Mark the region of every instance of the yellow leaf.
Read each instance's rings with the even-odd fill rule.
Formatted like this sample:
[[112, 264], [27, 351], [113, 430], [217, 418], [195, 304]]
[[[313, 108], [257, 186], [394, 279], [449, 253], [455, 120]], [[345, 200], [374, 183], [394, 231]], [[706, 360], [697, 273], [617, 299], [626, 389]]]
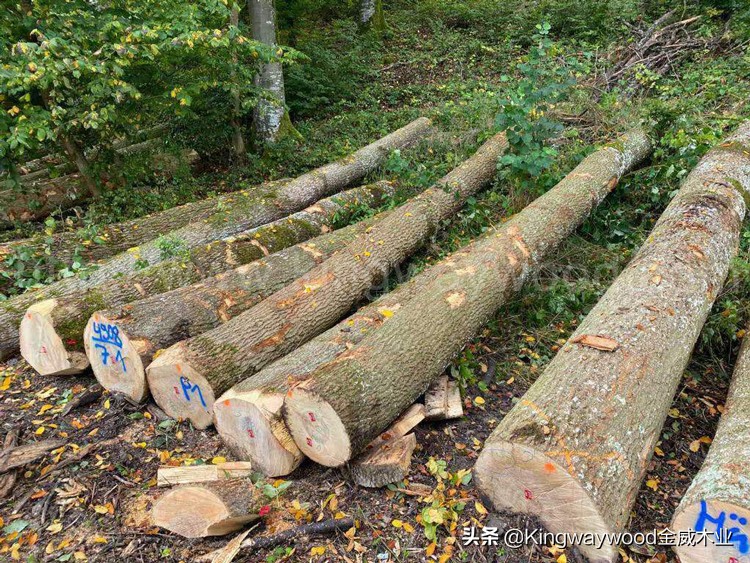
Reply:
[[379, 311], [383, 317], [388, 318], [392, 317], [394, 313], [391, 310], [387, 309], [380, 309]]
[[87, 560], [87, 557], [83, 551], [75, 551], [74, 556], [75, 560], [82, 561]]
[[50, 526], [45, 529], [51, 533], [52, 534], [56, 534], [63, 530], [63, 525], [59, 520], [55, 520]]
[[650, 479], [646, 481], [646, 486], [650, 488], [655, 491], [657, 490], [658, 486], [658, 481], [653, 479]]
[[108, 513], [108, 509], [106, 506], [102, 505], [95, 505], [94, 507], [94, 511], [99, 514], [106, 514]]
[[98, 535], [93, 538], [93, 542], [95, 543], [104, 544], [108, 543], [108, 540], [105, 538], [101, 536]]
[[221, 456], [217, 456], [213, 458], [211, 462], [215, 465], [221, 464], [226, 462], [226, 458], [225, 458]]
[[485, 404], [485, 399], [479, 396], [475, 398], [474, 401], [475, 404], [480, 406]]
[[557, 559], [557, 563], [567, 563], [567, 558], [565, 554], [561, 554]]
[[396, 528], [402, 528], [403, 524], [403, 523], [401, 520], [395, 519], [393, 520], [392, 521], [392, 526]]
[[689, 449], [693, 452], [698, 452], [700, 449], [701, 442], [698, 440], [696, 440], [690, 443]]
[[44, 433], [45, 429], [45, 427], [44, 426], [40, 426], [35, 432], [35, 435], [41, 435]]
[[40, 415], [44, 414], [47, 411], [53, 408], [53, 405], [49, 404], [44, 404], [46, 405], [43, 405], [37, 414]]
[[432, 541], [427, 547], [425, 551], [426, 556], [428, 557], [432, 556], [436, 548], [436, 543]]
[[404, 522], [403, 525], [403, 530], [410, 534], [415, 532], [413, 531], [415, 531], [413, 526], [407, 522]]
[[104, 403], [104, 407], [105, 409], [109, 409], [110, 407], [110, 400], [108, 397]]
[[664, 453], [662, 449], [657, 446], [654, 451], [655, 451], [656, 455], [662, 457], [664, 456]]
[[478, 513], [484, 515], [488, 514], [488, 513], [487, 509], [483, 506], [483, 504], [476, 500], [475, 504], [475, 508]]
[[315, 556], [324, 555], [326, 551], [326, 550], [325, 546], [316, 546], [311, 548], [310, 552], [311, 556]]

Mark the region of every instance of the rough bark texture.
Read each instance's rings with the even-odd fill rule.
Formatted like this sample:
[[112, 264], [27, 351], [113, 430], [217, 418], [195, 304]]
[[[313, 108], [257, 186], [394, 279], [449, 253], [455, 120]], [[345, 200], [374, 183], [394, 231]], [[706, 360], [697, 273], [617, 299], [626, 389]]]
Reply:
[[360, 25], [367, 28], [370, 27], [378, 31], [382, 31], [386, 28], [384, 12], [383, 11], [382, 0], [361, 0], [360, 5]]
[[382, 487], [402, 480], [408, 475], [411, 462], [412, 455], [417, 443], [415, 434], [410, 434], [394, 439], [381, 445], [377, 448], [365, 453], [354, 461], [349, 467], [352, 478], [356, 484], [365, 487]]
[[[195, 221], [169, 233], [169, 240], [181, 250], [187, 250], [219, 240], [284, 217], [344, 188], [362, 178], [382, 164], [392, 150], [410, 145], [426, 135], [431, 129], [431, 122], [425, 118], [420, 119], [363, 148], [346, 158], [319, 168], [294, 179], [277, 183], [259, 198], [240, 192], [217, 198], [211, 207], [215, 211], [202, 221]], [[13, 298], [0, 304], [0, 361], [18, 350], [18, 326], [27, 308], [35, 302], [45, 299], [67, 297], [110, 283], [115, 276], [133, 274], [141, 263], [157, 264], [170, 257], [163, 251], [163, 240], [157, 239], [123, 253], [101, 263], [86, 279], [70, 278], [36, 291]]]
[[[396, 193], [396, 185], [382, 181], [377, 183], [353, 189], [320, 201], [305, 210], [230, 238], [188, 251], [184, 256], [160, 263], [133, 276], [125, 277], [87, 292], [63, 299], [46, 300], [31, 306], [20, 324], [21, 353], [30, 365], [42, 375], [55, 375], [75, 373], [64, 359], [66, 355], [83, 351], [89, 340], [82, 337], [86, 324], [95, 312], [104, 308], [120, 307], [134, 301], [173, 290], [261, 258], [330, 229], [336, 218], [361, 205], [377, 205]], [[223, 282], [219, 288], [211, 287], [216, 293], [210, 303], [201, 301], [207, 294], [202, 294], [197, 301], [180, 302], [189, 292], [146, 303], [139, 320], [146, 320], [143, 334], [135, 327], [137, 350], [143, 347], [149, 361], [156, 350], [200, 332], [210, 313], [221, 322], [249, 307], [246, 296], [231, 294], [241, 286], [229, 287]], [[176, 300], [174, 306], [184, 314], [194, 313], [195, 321], [191, 326], [185, 318], [170, 318], [169, 302], [172, 297]], [[114, 320], [122, 317], [122, 313], [110, 310], [100, 317]], [[143, 378], [146, 374], [137, 359], [131, 358], [136, 364], [137, 377]], [[109, 373], [111, 366], [100, 366], [94, 361], [94, 372], [100, 367]], [[174, 332], [174, 339], [165, 344], [157, 337], [168, 338]], [[93, 361], [98, 354], [97, 350], [87, 350]], [[228, 281], [246, 280], [241, 273]], [[63, 362], [49, 360], [51, 356], [59, 357]], [[146, 346], [149, 339], [153, 340], [154, 346]], [[149, 329], [157, 331], [149, 337]], [[288, 268], [279, 273], [289, 273]], [[236, 305], [228, 306], [234, 300]], [[107, 322], [101, 319], [96, 323]]]
[[[216, 398], [238, 382], [332, 326], [366, 295], [368, 291], [394, 267], [425, 243], [443, 221], [458, 211], [467, 198], [491, 182], [495, 174], [497, 159], [507, 146], [504, 134], [498, 134], [485, 143], [474, 156], [446, 176], [435, 186], [409, 201], [318, 267], [254, 307], [218, 328], [173, 346], [157, 357], [148, 369], [149, 386], [157, 403], [170, 415], [188, 418], [201, 429], [211, 424], [212, 406]], [[186, 381], [201, 392], [205, 401], [183, 400], [172, 392], [173, 387]]]
[[[745, 198], [750, 190], [750, 123], [746, 123], [724, 143], [710, 152], [698, 164], [660, 218], [644, 245], [519, 403], [503, 419], [488, 440], [475, 468], [476, 483], [495, 509], [534, 514], [551, 532], [616, 532], [625, 525], [689, 356], [737, 249], [741, 224], [746, 211]], [[579, 546], [591, 561], [615, 561], [618, 547], [606, 545], [601, 548]]]
[[[750, 338], [746, 337], [735, 366], [732, 382], [719, 426], [708, 454], [700, 470], [682, 499], [670, 527], [674, 531], [686, 530], [707, 531], [713, 535], [705, 545], [702, 541], [695, 546], [682, 546], [675, 548], [683, 563], [707, 563], [745, 560], [750, 553], [750, 525], [750, 442], [747, 437], [750, 426]], [[719, 546], [721, 535], [732, 531], [728, 546]]]
[[225, 535], [240, 529], [248, 523], [260, 518], [260, 509], [268, 504], [268, 499], [253, 484], [248, 478], [228, 480], [181, 486], [174, 489], [164, 495], [153, 506], [153, 517], [156, 525], [183, 536], [190, 538]]
[[[242, 130], [242, 105], [239, 91], [238, 91], [235, 85], [230, 92], [232, 104], [232, 114], [230, 122], [232, 129], [232, 144], [235, 157], [239, 164], [244, 164], [247, 160], [246, 147]], [[240, 8], [237, 3], [231, 5], [230, 18], [230, 25], [235, 28], [239, 27], [239, 16]], [[236, 66], [238, 62], [237, 53], [233, 51], [232, 58], [232, 64]], [[232, 81], [236, 82], [236, 72], [232, 71]]]
[[616, 185], [621, 176], [650, 153], [650, 142], [642, 132], [634, 132], [620, 139], [616, 146], [601, 149], [588, 157], [558, 185], [470, 248], [468, 254], [456, 262], [451, 270], [437, 278], [390, 321], [336, 361], [324, 366], [304, 382], [291, 389], [284, 400], [284, 418], [297, 444], [305, 455], [325, 465], [340, 466], [360, 452], [375, 435], [385, 429], [396, 416], [416, 400], [444, 370], [451, 360], [523, 283], [544, 256], [559, 245], [590, 213]]

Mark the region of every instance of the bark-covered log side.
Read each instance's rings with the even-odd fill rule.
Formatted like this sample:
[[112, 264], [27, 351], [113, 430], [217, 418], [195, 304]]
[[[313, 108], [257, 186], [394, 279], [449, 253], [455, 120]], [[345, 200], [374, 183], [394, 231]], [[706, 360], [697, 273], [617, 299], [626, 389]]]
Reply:
[[[20, 329], [21, 349], [25, 359], [42, 375], [53, 375], [58, 371], [47, 371], [41, 367], [54, 370], [55, 362], [46, 361], [54, 348], [56, 355], [63, 357], [69, 353], [83, 351], [84, 343], [82, 337], [84, 328], [94, 312], [103, 308], [120, 307], [130, 302], [173, 290], [250, 262], [308, 239], [330, 229], [337, 217], [344, 216], [352, 209], [377, 205], [396, 193], [396, 185], [390, 182], [382, 181], [327, 198], [300, 212], [230, 238], [188, 251], [185, 255], [153, 266], [137, 274], [136, 279], [130, 276], [78, 295], [56, 300], [54, 306], [45, 307], [44, 330], [54, 332], [37, 339], [44, 341], [42, 346], [24, 346], [30, 335], [38, 334], [38, 308], [36, 304], [29, 308], [21, 323]], [[160, 328], [181, 326], [181, 322], [169, 323], [164, 301], [156, 310], [161, 312], [148, 324]], [[230, 312], [225, 304], [217, 306], [222, 317]], [[231, 296], [231, 290], [223, 298], [235, 299], [241, 305], [245, 300]], [[69, 373], [70, 366], [65, 361], [59, 368]], [[178, 334], [191, 331], [184, 325]], [[151, 354], [162, 346], [150, 350]], [[183, 339], [178, 337], [170, 343]]]
[[[203, 221], [193, 222], [168, 234], [169, 247], [180, 251], [187, 250], [228, 237], [284, 217], [338, 191], [362, 178], [382, 164], [392, 150], [410, 145], [428, 134], [432, 127], [429, 119], [420, 118], [406, 126], [338, 161], [324, 166], [291, 180], [275, 183], [275, 188], [264, 193], [260, 198], [241, 193], [230, 194], [231, 199], [222, 199], [216, 204], [220, 209]], [[0, 360], [18, 351], [18, 325], [26, 309], [35, 302], [51, 298], [68, 297], [110, 283], [115, 276], [134, 274], [142, 264], [157, 264], [170, 258], [170, 253], [165, 253], [164, 239], [156, 239], [139, 247], [135, 247], [102, 263], [84, 279], [79, 277], [66, 279], [39, 290], [13, 298], [0, 304]]]
[[[127, 395], [137, 401], [143, 401], [148, 395], [145, 369], [158, 351], [186, 338], [200, 334], [229, 320], [303, 275], [335, 252], [345, 247], [353, 237], [366, 231], [380, 216], [378, 216], [283, 250], [207, 280], [106, 311], [97, 312], [92, 315], [84, 332], [85, 347], [95, 375], [104, 387]], [[127, 371], [123, 374], [122, 364], [102, 361], [102, 350], [91, 341], [94, 323], [117, 327], [124, 348], [133, 349], [133, 354], [123, 353], [124, 366]]]
[[[211, 423], [212, 405], [217, 397], [238, 382], [332, 326], [366, 295], [368, 291], [392, 269], [425, 243], [445, 219], [451, 217], [463, 204], [467, 198], [491, 182], [495, 175], [498, 157], [508, 147], [504, 134], [498, 134], [486, 142], [473, 156], [447, 175], [436, 185], [403, 205], [365, 234], [358, 237], [347, 247], [301, 278], [249, 310], [214, 330], [175, 345], [156, 358], [148, 369], [149, 386], [157, 403], [170, 414], [190, 418], [194, 423], [203, 426]], [[174, 378], [193, 381], [191, 388], [200, 389], [206, 402], [183, 401], [169, 392], [175, 385]], [[191, 374], [178, 374], [177, 367]]]
[[382, 431], [405, 409], [415, 401], [444, 370], [451, 360], [522, 284], [544, 256], [554, 249], [578, 226], [615, 186], [622, 175], [648, 156], [651, 144], [645, 134], [636, 131], [623, 137], [617, 145], [599, 150], [588, 157], [555, 187], [479, 242], [446, 273], [438, 277], [391, 320], [344, 355], [312, 374], [309, 379], [290, 390], [285, 399], [284, 417], [297, 444], [307, 456], [325, 465], [340, 466], [362, 450], [372, 438]]
[[268, 505], [268, 500], [249, 479], [232, 479], [220, 481], [193, 484], [176, 487], [161, 497], [154, 505], [152, 514], [156, 525], [188, 538], [224, 535], [242, 528], [248, 523], [260, 518], [260, 512], [263, 507]]
[[[745, 337], [735, 367], [729, 392], [717, 431], [703, 465], [680, 502], [670, 528], [675, 531], [685, 530], [706, 531], [720, 536], [713, 536], [705, 545], [701, 542], [694, 546], [680, 546], [675, 549], [683, 563], [705, 563], [719, 561], [742, 561], [750, 552], [750, 462], [750, 441], [747, 436], [750, 429], [750, 338]], [[733, 530], [728, 546], [717, 546], [721, 533]]]
[[[701, 329], [724, 280], [737, 249], [741, 224], [746, 212], [745, 198], [750, 191], [750, 123], [745, 124], [724, 143], [707, 154], [697, 165], [660, 218], [644, 245], [518, 404], [503, 419], [486, 443], [475, 470], [478, 485], [496, 509], [535, 514], [548, 529], [559, 532], [620, 530], [625, 525], [681, 377]], [[581, 550], [593, 561], [612, 561], [618, 556], [616, 547], [606, 545], [600, 549], [581, 545]]]

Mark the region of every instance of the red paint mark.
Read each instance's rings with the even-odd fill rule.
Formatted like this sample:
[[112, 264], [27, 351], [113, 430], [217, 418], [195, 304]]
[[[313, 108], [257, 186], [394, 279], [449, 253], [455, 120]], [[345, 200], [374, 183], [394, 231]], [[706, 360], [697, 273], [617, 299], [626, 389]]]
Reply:
[[175, 392], [175, 394], [179, 396], [179, 391], [177, 387], [178, 386], [174, 386], [173, 388]]
[[46, 348], [47, 347], [43, 346], [41, 348], [41, 353], [46, 354], [48, 353]]
[[524, 495], [527, 500], [531, 500], [533, 499], [533, 495], [531, 491], [527, 489], [524, 489]]
[[32, 315], [30, 313], [26, 313], [28, 314], [26, 315], [28, 319], [32, 319]]
[[255, 435], [252, 429], [247, 429], [247, 432], [250, 438], [253, 439], [255, 438]]
[[734, 557], [730, 557], [728, 563], [739, 563], [739, 561], [738, 559]]
[[556, 469], [553, 463], [552, 463], [549, 462], [544, 465], [544, 470], [548, 473], [553, 473], [557, 470]]
[[67, 341], [66, 339], [66, 344], [70, 346], [75, 346], [77, 343], [77, 341], [73, 339], [68, 339]]
[[314, 446], [313, 445], [312, 439], [309, 437], [307, 437], [306, 440], [307, 445], [310, 447]]
[[259, 511], [259, 516], [263, 517], [270, 513], [270, 505], [264, 505]]
[[310, 412], [308, 412], [308, 416], [311, 422], [316, 422], [316, 417], [315, 419], [314, 413]]

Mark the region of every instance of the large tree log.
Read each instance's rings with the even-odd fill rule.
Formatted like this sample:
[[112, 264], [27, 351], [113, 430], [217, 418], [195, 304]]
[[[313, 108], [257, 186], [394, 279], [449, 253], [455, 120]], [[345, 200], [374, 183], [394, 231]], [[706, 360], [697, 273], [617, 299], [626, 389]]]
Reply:
[[[487, 141], [474, 156], [443, 178], [438, 184], [406, 203], [315, 269], [236, 318], [213, 330], [175, 345], [157, 357], [147, 370], [149, 386], [156, 402], [170, 415], [189, 419], [200, 429], [211, 424], [214, 399], [235, 384], [333, 325], [393, 268], [426, 242], [444, 220], [452, 216], [468, 197], [490, 183], [495, 174], [498, 156], [507, 148], [506, 136], [499, 134]], [[182, 394], [175, 394], [174, 388], [185, 390]]]
[[[123, 373], [111, 363], [93, 359], [109, 356], [106, 351], [89, 347], [91, 332], [82, 338], [86, 324], [97, 309], [119, 307], [148, 296], [160, 294], [252, 261], [305, 240], [330, 228], [338, 217], [360, 206], [378, 205], [396, 193], [396, 185], [383, 181], [329, 197], [302, 211], [230, 238], [190, 250], [186, 255], [156, 265], [133, 276], [118, 279], [112, 283], [65, 299], [51, 299], [36, 303], [29, 308], [20, 325], [20, 348], [23, 356], [41, 375], [59, 375], [77, 373], [88, 367], [88, 361], [78, 362], [85, 345], [96, 372], [99, 366], [104, 372], [117, 371], [117, 380], [122, 380]], [[180, 300], [188, 297], [189, 291], [146, 303], [140, 310], [147, 325], [137, 339], [149, 361], [156, 350], [200, 332], [207, 321], [206, 316], [211, 304], [201, 302], [205, 292], [189, 304], [189, 312]], [[231, 292], [244, 288], [221, 283], [219, 287], [211, 286], [217, 293], [211, 303], [215, 306], [212, 311], [218, 322], [224, 322], [235, 309], [226, 305], [227, 296], [241, 304], [247, 302], [239, 296], [233, 296]], [[195, 314], [195, 321], [190, 327], [181, 319], [169, 315], [169, 299], [176, 300], [174, 314]], [[145, 379], [145, 371], [134, 358], [123, 357], [126, 366], [131, 359], [136, 362], [135, 378]], [[123, 313], [110, 310], [101, 316], [114, 320], [122, 317]], [[241, 273], [235, 277], [222, 278], [222, 282], [247, 279]], [[147, 346], [149, 330], [155, 330], [153, 346]], [[158, 334], [167, 339], [174, 333], [174, 339], [167, 343], [159, 341]], [[101, 326], [102, 319], [94, 322]]]
[[745, 337], [737, 360], [728, 396], [718, 429], [705, 461], [681, 501], [676, 511], [671, 528], [674, 532], [692, 530], [699, 532], [707, 532], [711, 535], [706, 543], [702, 541], [693, 546], [684, 545], [675, 547], [682, 563], [706, 563], [738, 561], [746, 560], [750, 552], [750, 469], [750, 441], [747, 436], [750, 425], [750, 338]]
[[469, 246], [421, 272], [416, 276], [340, 322], [332, 328], [274, 362], [256, 374], [238, 383], [221, 396], [213, 405], [215, 425], [224, 442], [241, 459], [249, 459], [260, 472], [271, 477], [287, 475], [299, 466], [304, 457], [292, 438], [280, 414], [285, 394], [297, 383], [306, 380], [318, 367], [336, 359], [400, 312], [414, 296], [420, 295], [432, 280], [453, 268], [456, 260], [470, 250]]
[[[616, 532], [626, 524], [637, 493], [693, 347], [736, 252], [750, 186], [750, 121], [721, 145], [708, 153], [698, 164], [660, 218], [646, 242], [519, 403], [503, 419], [488, 440], [474, 470], [478, 486], [495, 509], [535, 515], [551, 532]], [[608, 562], [618, 559], [617, 546], [580, 545], [580, 549], [591, 561]]]
[[[237, 192], [213, 202], [217, 209], [202, 221], [195, 221], [169, 233], [169, 245], [173, 250], [184, 251], [219, 240], [284, 217], [338, 191], [362, 178], [383, 163], [392, 150], [410, 145], [426, 135], [431, 129], [431, 121], [421, 118], [341, 160], [307, 173], [295, 179], [275, 183], [274, 187], [259, 198]], [[79, 277], [66, 279], [34, 292], [16, 297], [0, 304], [0, 361], [18, 350], [18, 326], [27, 308], [35, 302], [45, 299], [67, 297], [110, 283], [116, 276], [133, 274], [144, 264], [154, 265], [169, 259], [171, 253], [164, 253], [164, 239], [156, 239], [100, 263], [85, 279]]]
[[188, 538], [196, 538], [229, 534], [260, 518], [262, 509], [268, 505], [268, 498], [248, 479], [235, 479], [180, 486], [168, 492], [155, 503], [153, 509], [153, 517], [156, 525]]
[[601, 149], [588, 157], [554, 188], [472, 247], [470, 252], [455, 263], [452, 269], [437, 278], [386, 324], [336, 360], [322, 367], [287, 393], [282, 414], [296, 443], [304, 454], [323, 465], [340, 466], [359, 453], [375, 435], [385, 429], [396, 416], [416, 400], [444, 370], [451, 360], [537, 268], [541, 259], [560, 244], [616, 185], [621, 176], [650, 153], [650, 143], [644, 133], [634, 132], [625, 136], [614, 146]]

